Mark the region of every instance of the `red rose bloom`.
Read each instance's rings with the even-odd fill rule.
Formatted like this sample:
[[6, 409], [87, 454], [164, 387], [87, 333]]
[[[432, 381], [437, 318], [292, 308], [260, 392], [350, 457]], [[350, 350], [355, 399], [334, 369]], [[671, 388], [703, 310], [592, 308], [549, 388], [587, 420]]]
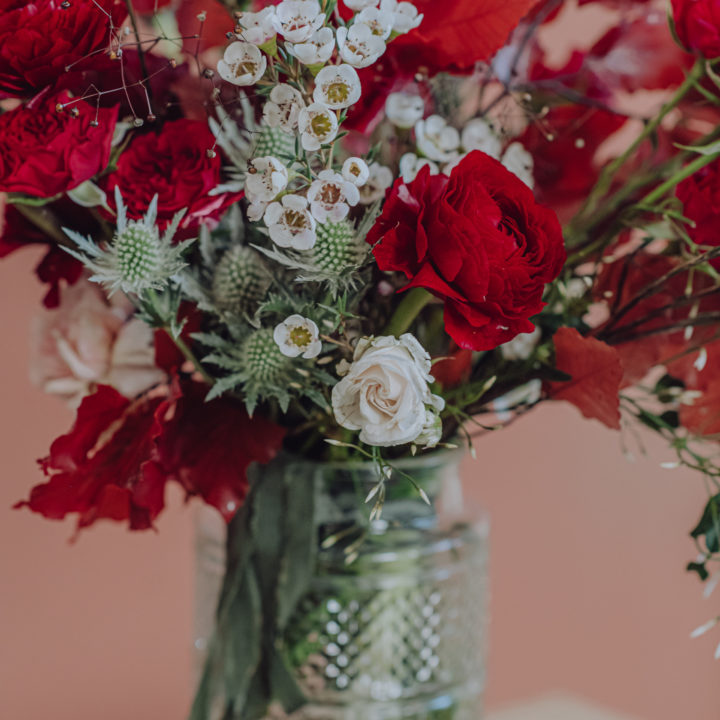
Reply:
[[[94, 176], [107, 166], [117, 114], [117, 108], [96, 108], [81, 100], [73, 101], [67, 93], [51, 96], [44, 96], [41, 100], [0, 115], [0, 191], [22, 193], [37, 197], [51, 197], [71, 189]], [[56, 104], [69, 103], [79, 114], [73, 118], [69, 107], [63, 112], [56, 111]]]
[[673, 15], [678, 38], [687, 49], [693, 51], [698, 51], [708, 58], [716, 58], [720, 56], [720, 0], [672, 0]]
[[179, 210], [188, 208], [180, 228], [193, 229], [204, 223], [216, 224], [227, 207], [242, 196], [238, 193], [209, 194], [221, 183], [221, 159], [219, 155], [209, 156], [208, 151], [214, 147], [215, 139], [205, 122], [179, 119], [164, 125], [159, 133], [152, 132], [135, 137], [118, 161], [117, 171], [108, 176], [106, 189], [109, 203], [114, 205], [114, 187], [119, 186], [130, 217], [136, 219], [144, 215], [154, 195], [158, 194], [158, 220], [161, 227], [166, 225]]
[[[693, 241], [699, 244], [714, 247], [720, 245], [720, 236], [717, 231], [720, 226], [720, 162], [715, 162], [699, 170], [679, 184], [676, 191], [677, 197], [682, 201], [684, 208], [683, 212], [684, 216], [693, 221], [695, 226], [686, 225], [686, 230]], [[720, 258], [710, 261], [716, 269], [720, 269]]]
[[380, 217], [368, 236], [380, 269], [405, 273], [410, 281], [406, 287], [424, 287], [445, 302], [445, 329], [460, 347], [476, 350], [489, 350], [534, 327], [529, 318], [541, 311], [544, 286], [559, 274], [565, 259], [562, 233], [555, 214], [536, 202], [532, 192], [522, 181], [485, 153], [473, 151], [455, 168], [449, 178], [443, 175], [431, 175], [425, 167], [408, 186], [400, 179], [394, 184]]
[[0, 0], [0, 97], [31, 95], [48, 85], [53, 85], [69, 65], [77, 69], [92, 66], [94, 54], [109, 47], [113, 31], [124, 20], [126, 13], [123, 3], [112, 0], [73, 0], [64, 7], [60, 0], [39, 0], [32, 2], [21, 0]]

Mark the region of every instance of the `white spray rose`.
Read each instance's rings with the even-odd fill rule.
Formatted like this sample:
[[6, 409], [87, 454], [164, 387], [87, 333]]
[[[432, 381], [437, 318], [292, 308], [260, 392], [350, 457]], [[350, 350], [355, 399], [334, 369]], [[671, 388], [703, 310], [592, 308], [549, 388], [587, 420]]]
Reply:
[[486, 153], [496, 159], [500, 158], [502, 143], [491, 124], [481, 118], [473, 118], [464, 126], [461, 136], [461, 140], [462, 146], [466, 152], [470, 152], [474, 150], [479, 150]]
[[390, 93], [386, 101], [385, 108], [386, 114], [391, 123], [397, 127], [405, 129], [413, 127], [422, 117], [424, 113], [424, 102], [422, 98], [417, 95], [401, 92]]
[[412, 182], [423, 167], [429, 166], [430, 170], [430, 174], [439, 174], [439, 167], [432, 161], [425, 158], [420, 158], [412, 152], [403, 154], [399, 162], [399, 171], [405, 183]]
[[391, 446], [420, 441], [429, 445], [437, 443], [437, 415], [444, 407], [443, 399], [431, 393], [427, 383], [432, 382], [430, 356], [412, 334], [406, 333], [398, 339], [391, 336], [363, 338], [357, 344], [352, 362], [345, 377], [332, 390], [332, 404], [335, 418], [342, 427], [360, 432], [360, 441], [375, 446]]
[[426, 119], [417, 121], [415, 128], [417, 147], [425, 156], [434, 161], [447, 162], [454, 160], [457, 156], [460, 143], [460, 135], [454, 127], [448, 125], [446, 119], [438, 115], [432, 115]]
[[513, 173], [527, 185], [530, 189], [534, 189], [534, 177], [533, 173], [534, 167], [534, 160], [532, 156], [524, 147], [520, 142], [512, 142], [506, 149], [502, 157], [501, 162], [509, 171]]

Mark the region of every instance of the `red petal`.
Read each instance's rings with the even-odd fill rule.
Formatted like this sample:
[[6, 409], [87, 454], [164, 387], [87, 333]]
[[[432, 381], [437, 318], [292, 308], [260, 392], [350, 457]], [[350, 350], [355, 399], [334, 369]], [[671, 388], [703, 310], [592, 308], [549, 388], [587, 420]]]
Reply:
[[619, 357], [615, 349], [594, 338], [584, 337], [574, 328], [563, 327], [557, 331], [554, 337], [556, 356], [556, 367], [571, 376], [571, 380], [564, 382], [552, 382], [548, 384], [549, 395], [554, 399], [565, 400], [575, 405], [585, 417], [598, 419], [612, 429], [620, 429], [619, 392], [623, 372]]

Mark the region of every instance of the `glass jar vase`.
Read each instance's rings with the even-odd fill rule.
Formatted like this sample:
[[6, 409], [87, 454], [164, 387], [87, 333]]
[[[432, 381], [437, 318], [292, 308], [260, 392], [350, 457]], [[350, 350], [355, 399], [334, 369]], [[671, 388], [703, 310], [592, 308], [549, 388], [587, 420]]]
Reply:
[[[364, 501], [378, 483], [378, 469], [372, 464], [315, 463], [284, 457], [255, 470], [241, 531], [234, 521], [227, 529], [216, 513], [203, 507], [197, 514], [197, 578], [195, 644], [200, 682], [192, 720], [266, 719], [329, 720], [477, 720], [482, 717], [487, 606], [488, 523], [484, 518], [468, 517], [459, 474], [460, 452], [439, 452], [397, 462], [385, 483], [381, 516], [369, 519], [372, 504]], [[251, 623], [237, 614], [260, 615]], [[229, 601], [235, 587], [238, 600]]]

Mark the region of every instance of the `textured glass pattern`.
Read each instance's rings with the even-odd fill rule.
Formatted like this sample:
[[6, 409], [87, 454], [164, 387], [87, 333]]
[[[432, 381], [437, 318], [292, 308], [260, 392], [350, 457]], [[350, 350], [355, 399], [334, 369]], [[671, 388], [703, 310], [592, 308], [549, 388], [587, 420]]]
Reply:
[[[309, 705], [289, 716], [274, 707], [267, 720], [397, 720], [480, 720], [481, 712], [487, 608], [487, 523], [464, 519], [456, 456], [448, 453], [414, 468], [413, 477], [422, 476], [434, 504], [430, 508], [412, 492], [388, 497], [380, 520], [367, 524], [368, 509], [357, 486], [375, 482], [370, 469], [349, 471], [333, 466], [317, 466], [318, 544], [317, 568], [305, 597], [299, 603], [282, 643]], [[198, 582], [195, 644], [200, 657], [212, 625], [212, 600], [222, 577], [223, 528], [203, 515], [198, 526]]]

